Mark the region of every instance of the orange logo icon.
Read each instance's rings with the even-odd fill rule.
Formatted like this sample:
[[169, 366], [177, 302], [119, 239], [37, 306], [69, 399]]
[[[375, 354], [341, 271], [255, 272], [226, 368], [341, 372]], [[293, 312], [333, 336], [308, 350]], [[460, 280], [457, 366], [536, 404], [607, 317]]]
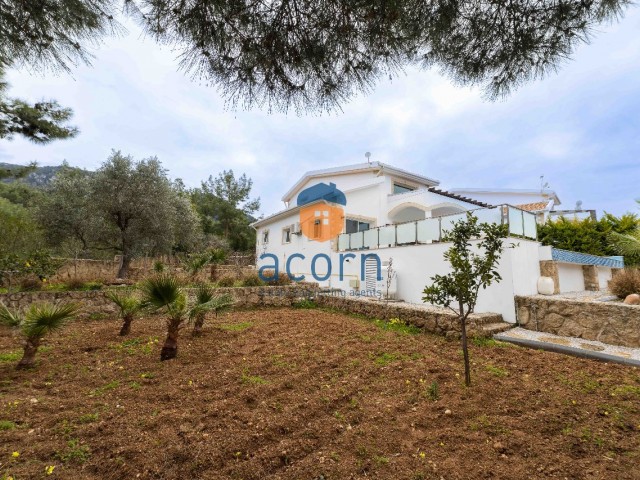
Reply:
[[328, 241], [343, 232], [345, 215], [342, 206], [346, 204], [346, 198], [343, 192], [337, 189], [334, 183], [327, 184], [321, 183], [303, 190], [299, 195], [297, 201], [298, 206], [302, 207], [300, 211], [300, 225], [302, 233], [309, 239], [322, 242]]

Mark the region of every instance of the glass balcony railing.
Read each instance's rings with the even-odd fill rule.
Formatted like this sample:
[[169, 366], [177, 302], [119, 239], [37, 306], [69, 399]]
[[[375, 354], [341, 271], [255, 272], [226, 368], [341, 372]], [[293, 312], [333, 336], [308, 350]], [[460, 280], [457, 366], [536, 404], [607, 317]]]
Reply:
[[[415, 244], [427, 244], [441, 241], [446, 232], [452, 229], [455, 222], [466, 218], [466, 213], [462, 213], [425, 219], [417, 221], [379, 227], [364, 231], [338, 235], [338, 251], [384, 248]], [[508, 224], [509, 235], [537, 240], [537, 223], [535, 214], [509, 205], [501, 205], [496, 207], [477, 209], [470, 212], [482, 223]]]

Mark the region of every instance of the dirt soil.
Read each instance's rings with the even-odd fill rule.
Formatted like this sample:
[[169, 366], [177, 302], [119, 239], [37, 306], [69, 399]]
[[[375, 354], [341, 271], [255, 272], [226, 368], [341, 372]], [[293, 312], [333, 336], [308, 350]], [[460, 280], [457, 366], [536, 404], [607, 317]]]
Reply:
[[46, 339], [36, 370], [14, 371], [20, 341], [8, 329], [0, 328], [0, 479], [290, 479], [319, 480], [360, 479], [640, 479], [640, 370], [490, 342], [471, 344], [473, 387], [464, 388], [461, 352], [458, 342], [420, 333], [412, 334], [385, 329], [361, 318], [315, 309], [273, 309], [233, 312], [208, 320], [202, 337], [194, 339], [184, 330], [176, 360], [159, 362], [164, 323], [158, 316], [135, 321], [128, 339], [118, 338], [119, 322], [114, 319], [78, 321]]

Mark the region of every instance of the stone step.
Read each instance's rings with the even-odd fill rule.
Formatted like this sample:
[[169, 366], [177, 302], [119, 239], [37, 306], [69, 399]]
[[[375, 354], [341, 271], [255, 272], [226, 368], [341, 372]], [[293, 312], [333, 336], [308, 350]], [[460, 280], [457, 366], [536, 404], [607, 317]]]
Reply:
[[485, 324], [480, 326], [480, 330], [483, 334], [487, 336], [491, 336], [495, 334], [504, 332], [516, 326], [510, 323], [504, 322], [498, 322], [494, 323]]

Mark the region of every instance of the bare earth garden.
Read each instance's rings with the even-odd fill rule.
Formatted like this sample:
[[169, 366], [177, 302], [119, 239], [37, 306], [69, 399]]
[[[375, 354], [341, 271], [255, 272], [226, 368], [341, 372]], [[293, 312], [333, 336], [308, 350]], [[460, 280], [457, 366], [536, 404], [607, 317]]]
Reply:
[[0, 478], [211, 479], [294, 479], [325, 480], [359, 478], [398, 479], [521, 479], [540, 478], [595, 479], [640, 479], [640, 371], [632, 367], [601, 363], [506, 345], [489, 340], [475, 340], [470, 347], [474, 386], [464, 388], [460, 343], [422, 333], [399, 324], [384, 324], [322, 309], [281, 309], [233, 311], [208, 320], [202, 337], [193, 338], [183, 330], [177, 359], [160, 363], [159, 354], [165, 329], [163, 317], [148, 317], [134, 321], [130, 337], [118, 337], [118, 319], [79, 320], [46, 338], [35, 370], [15, 371], [21, 353], [19, 339], [7, 328], [0, 329]]

